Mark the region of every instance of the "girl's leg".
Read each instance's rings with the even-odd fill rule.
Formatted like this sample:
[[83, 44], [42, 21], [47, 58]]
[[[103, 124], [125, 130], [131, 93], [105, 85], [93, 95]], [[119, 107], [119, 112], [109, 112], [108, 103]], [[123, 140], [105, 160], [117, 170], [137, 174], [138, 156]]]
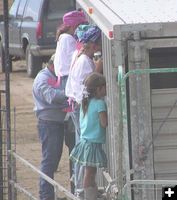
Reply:
[[84, 188], [91, 187], [95, 187], [96, 183], [95, 184], [96, 170], [97, 172], [96, 167], [85, 167], [84, 182], [83, 184]]
[[85, 169], [84, 184], [84, 200], [97, 200], [97, 187], [95, 182], [96, 172], [96, 168], [94, 167], [86, 167]]

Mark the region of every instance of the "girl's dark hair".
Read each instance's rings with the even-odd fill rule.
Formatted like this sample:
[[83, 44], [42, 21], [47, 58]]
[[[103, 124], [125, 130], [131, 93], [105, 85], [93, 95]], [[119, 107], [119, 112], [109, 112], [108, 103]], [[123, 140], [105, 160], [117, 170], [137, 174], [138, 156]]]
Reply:
[[61, 34], [66, 33], [69, 31], [70, 27], [71, 26], [67, 26], [63, 24], [60, 26], [59, 27], [57, 30], [56, 35], [56, 42], [58, 40]]
[[[56, 32], [56, 40], [57, 42], [61, 34], [66, 33], [68, 32], [71, 26], [68, 26], [64, 24], [61, 24], [58, 28]], [[87, 22], [84, 22], [80, 24], [84, 24], [83, 25], [85, 24], [86, 25], [89, 23]]]
[[95, 44], [100, 45], [101, 45], [102, 41], [101, 36], [95, 41]]
[[84, 81], [85, 90], [86, 90], [84, 94], [83, 95], [82, 103], [82, 107], [84, 115], [85, 117], [86, 111], [87, 113], [89, 103], [91, 98], [96, 97], [97, 93], [95, 92], [97, 92], [97, 88], [100, 87], [104, 86], [106, 85], [106, 81], [105, 77], [101, 74], [96, 72], [94, 72], [89, 75], [88, 75]]

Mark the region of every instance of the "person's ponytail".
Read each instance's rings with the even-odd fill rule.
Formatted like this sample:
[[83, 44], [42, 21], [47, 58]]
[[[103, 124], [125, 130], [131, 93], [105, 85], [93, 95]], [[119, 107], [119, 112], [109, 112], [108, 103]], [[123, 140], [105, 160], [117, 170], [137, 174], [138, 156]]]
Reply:
[[66, 33], [69, 31], [70, 27], [71, 26], [67, 26], [63, 24], [57, 29], [56, 36], [56, 40], [57, 42], [61, 34]]
[[85, 116], [86, 113], [88, 109], [89, 102], [89, 98], [87, 97], [88, 98], [83, 98], [82, 101], [82, 108], [84, 116]]

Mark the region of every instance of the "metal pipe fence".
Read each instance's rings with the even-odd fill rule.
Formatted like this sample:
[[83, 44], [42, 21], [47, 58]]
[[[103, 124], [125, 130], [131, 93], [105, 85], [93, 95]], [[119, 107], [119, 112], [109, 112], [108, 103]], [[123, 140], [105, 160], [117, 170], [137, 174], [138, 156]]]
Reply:
[[[12, 151], [8, 151], [9, 155], [13, 157], [16, 161], [18, 160], [20, 162], [25, 166], [29, 168], [34, 172], [39, 175], [48, 182], [52, 185], [53, 185], [55, 194], [55, 200], [57, 200], [57, 193], [60, 192], [64, 193], [69, 199], [75, 200], [79, 200], [79, 199], [66, 189], [54, 180], [52, 179], [42, 172], [37, 168], [29, 162], [20, 156], [16, 153]], [[22, 187], [17, 183], [12, 180], [11, 179], [11, 184], [18, 190], [22, 192], [27, 195], [30, 199], [36, 200], [36, 197], [35, 197], [29, 192]]]
[[4, 188], [3, 187], [3, 179], [4, 175], [3, 166], [3, 132], [2, 117], [2, 95], [5, 91], [4, 90], [0, 90], [0, 199], [3, 199]]
[[5, 134], [6, 128], [5, 124], [6, 118], [6, 110], [4, 104], [5, 104], [4, 99], [5, 94], [5, 90], [0, 90], [0, 199], [6, 200], [8, 197], [8, 185], [7, 172], [7, 168], [8, 168], [6, 160], [7, 160], [7, 155], [6, 142], [6, 138]]
[[[10, 178], [9, 180], [8, 172], [9, 170], [11, 171], [12, 170], [11, 165], [9, 162], [7, 150], [8, 145], [7, 126], [7, 117], [6, 112], [7, 114], [7, 109], [5, 100], [6, 92], [5, 90], [0, 90], [0, 199], [7, 200], [16, 200], [16, 196], [14, 191], [14, 196], [11, 196], [11, 194], [9, 198], [9, 187], [8, 187]], [[10, 111], [10, 116], [11, 114], [12, 119], [11, 123], [13, 123], [12, 129], [11, 142], [11, 146], [13, 150], [16, 150], [16, 144], [15, 133], [16, 135], [15, 126], [15, 120], [16, 122], [15, 113], [15, 109]], [[13, 163], [14, 165], [13, 169], [15, 170], [13, 179], [16, 180], [16, 168], [15, 163]]]

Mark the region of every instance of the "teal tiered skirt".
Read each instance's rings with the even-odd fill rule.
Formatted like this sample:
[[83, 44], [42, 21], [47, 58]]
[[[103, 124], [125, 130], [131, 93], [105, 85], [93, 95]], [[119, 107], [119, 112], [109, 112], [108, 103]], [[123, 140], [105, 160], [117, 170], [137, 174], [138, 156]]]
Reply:
[[103, 149], [102, 148], [102, 144], [98, 143], [93, 143], [85, 139], [81, 139], [79, 143], [75, 146], [70, 155], [70, 159], [74, 162], [81, 165], [85, 166], [96, 167], [100, 168], [108, 166], [107, 165], [107, 160], [106, 155]]

